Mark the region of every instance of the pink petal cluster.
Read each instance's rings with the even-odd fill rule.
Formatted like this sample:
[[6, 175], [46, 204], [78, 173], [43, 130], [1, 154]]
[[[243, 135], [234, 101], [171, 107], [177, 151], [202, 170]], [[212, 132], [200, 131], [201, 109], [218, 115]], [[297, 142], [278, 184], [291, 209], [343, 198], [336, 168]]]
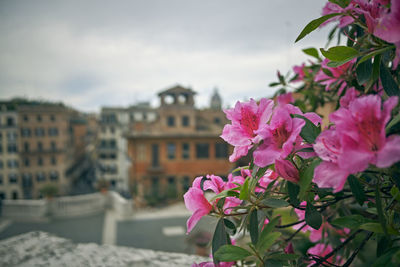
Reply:
[[314, 144], [314, 150], [323, 161], [320, 165], [315, 168], [313, 181], [320, 187], [326, 187], [333, 188], [335, 192], [341, 191], [347, 179], [348, 175], [363, 171], [371, 164], [375, 165], [380, 168], [384, 168], [389, 167], [396, 162], [400, 160], [400, 136], [396, 135], [386, 137], [385, 127], [391, 116], [391, 112], [398, 102], [398, 97], [391, 97], [384, 102], [382, 108], [381, 98], [376, 95], [367, 95], [352, 100], [348, 105], [343, 106], [330, 115], [330, 119], [336, 126], [321, 133]]
[[321, 119], [316, 113], [307, 113], [303, 114], [300, 109], [290, 104], [285, 104], [287, 105], [275, 107], [269, 124], [257, 131], [257, 132], [264, 142], [253, 152], [254, 159], [254, 163], [260, 167], [264, 167], [274, 163], [276, 159], [284, 159], [291, 153], [292, 153], [297, 146], [301, 145], [302, 141], [300, 134], [302, 128], [305, 124], [305, 120], [298, 118], [292, 118], [290, 114], [299, 114], [306, 117], [315, 124], [321, 123]]
[[[348, 6], [344, 8], [338, 5], [331, 2], [329, 2], [323, 7], [322, 14], [324, 16], [329, 14], [338, 13], [345, 13], [351, 11], [352, 11], [354, 4], [352, 3]], [[339, 20], [339, 27], [342, 28], [354, 22], [354, 20], [351, 16], [347, 15], [342, 15], [344, 16], [340, 16], [334, 17], [324, 22], [321, 26], [324, 26], [329, 23], [335, 21]]]
[[294, 103], [294, 99], [291, 92], [283, 94], [277, 96], [277, 99], [278, 105], [283, 105], [287, 104]]
[[298, 182], [300, 178], [298, 169], [289, 161], [287, 160], [278, 159], [276, 160], [275, 161], [275, 169], [279, 176], [289, 181], [296, 183]]
[[[347, 87], [347, 83], [345, 82], [344, 78], [351, 70], [353, 66], [356, 61], [356, 59], [354, 59], [340, 66], [336, 67], [330, 67], [326, 65], [329, 63], [329, 59], [324, 59], [322, 63], [321, 64], [321, 70], [317, 73], [315, 77], [315, 81], [320, 83], [321, 84], [327, 86], [325, 87], [326, 91], [328, 91], [334, 89], [334, 86], [340, 85], [339, 87], [338, 94], [340, 95], [345, 87]], [[322, 69], [322, 68], [327, 70], [333, 75], [331, 76], [327, 75]]]
[[[307, 250], [307, 254], [318, 256], [323, 258], [324, 257], [334, 250], [333, 249], [331, 245], [327, 244], [327, 245], [320, 243], [312, 247]], [[331, 257], [327, 259], [327, 262], [333, 263], [333, 256], [331, 256]], [[312, 261], [308, 266], [312, 266], [315, 262], [316, 261]]]
[[228, 158], [232, 163], [241, 157], [246, 155], [253, 146], [254, 144], [258, 144], [261, 140], [260, 136], [257, 133], [258, 130], [267, 124], [271, 116], [274, 102], [263, 97], [258, 105], [255, 100], [252, 99], [248, 102], [237, 102], [234, 108], [230, 109], [224, 111], [227, 117], [232, 123], [225, 125], [221, 136], [225, 141], [234, 146], [234, 153]]
[[[298, 82], [303, 81], [306, 76], [306, 66], [304, 62], [302, 65], [298, 66], [297, 65], [293, 67], [293, 71], [296, 75], [297, 73], [297, 78], [292, 82]], [[309, 74], [311, 71], [312, 70], [308, 70]]]

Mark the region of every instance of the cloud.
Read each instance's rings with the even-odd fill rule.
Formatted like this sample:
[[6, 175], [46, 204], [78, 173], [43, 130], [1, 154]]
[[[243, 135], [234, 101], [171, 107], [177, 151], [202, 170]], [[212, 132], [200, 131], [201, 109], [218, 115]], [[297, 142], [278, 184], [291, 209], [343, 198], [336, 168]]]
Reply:
[[249, 3], [240, 1], [122, 1], [117, 3], [108, 1], [67, 1], [63, 2], [45, 1], [26, 2], [4, 1], [0, 3], [0, 34], [4, 37], [0, 45], [0, 88], [2, 97], [24, 96], [33, 97], [37, 96], [56, 101], [63, 101], [81, 110], [98, 110], [101, 105], [130, 105], [137, 101], [150, 100], [156, 103], [156, 93], [177, 83], [191, 87], [198, 92], [197, 101], [201, 107], [207, 104], [215, 86], [219, 88], [225, 103], [230, 104], [246, 97], [259, 97], [272, 95], [273, 91], [267, 84], [276, 79], [276, 70], [288, 71], [291, 65], [300, 63], [306, 59], [300, 50], [311, 45], [323, 46], [322, 37], [326, 30], [308, 37], [300, 44], [293, 45], [292, 41], [308, 21], [319, 16], [320, 1], [253, 1]]

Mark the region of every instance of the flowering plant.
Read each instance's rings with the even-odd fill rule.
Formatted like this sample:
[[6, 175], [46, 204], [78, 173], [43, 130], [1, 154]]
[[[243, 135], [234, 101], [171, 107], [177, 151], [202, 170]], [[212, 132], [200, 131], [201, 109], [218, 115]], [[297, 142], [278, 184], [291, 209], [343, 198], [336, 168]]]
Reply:
[[[234, 108], [225, 111], [227, 118], [232, 122], [224, 127], [221, 137], [235, 148], [229, 160], [233, 162], [246, 155], [250, 158], [249, 165], [239, 167], [230, 173], [226, 181], [215, 175], [197, 177], [184, 197], [187, 208], [193, 212], [187, 223], [188, 233], [204, 215], [216, 216], [218, 220], [212, 241], [213, 263], [202, 263], [197, 266], [226, 266], [251, 264], [261, 266], [349, 266], [353, 263], [367, 261], [374, 266], [398, 266], [400, 261], [400, 117], [398, 104], [400, 73], [399, 69], [400, 51], [400, 0], [330, 0], [323, 9], [321, 17], [310, 22], [299, 35], [296, 42], [319, 27], [338, 22], [329, 35], [328, 44], [337, 36], [339, 44], [328, 49], [309, 48], [302, 50], [314, 59], [293, 68], [294, 75], [283, 76], [278, 71], [278, 81], [269, 85], [282, 87], [277, 94], [276, 101], [264, 98], [258, 101], [237, 102]], [[248, 244], [232, 245], [233, 237], [239, 233], [249, 233]], [[319, 115], [329, 104], [333, 109], [329, 116], [329, 123], [323, 126]], [[203, 193], [208, 190], [214, 193], [214, 197], [207, 199]], [[363, 248], [374, 249], [374, 253], [362, 254]], [[294, 94], [286, 92], [286, 88], [295, 87]]]

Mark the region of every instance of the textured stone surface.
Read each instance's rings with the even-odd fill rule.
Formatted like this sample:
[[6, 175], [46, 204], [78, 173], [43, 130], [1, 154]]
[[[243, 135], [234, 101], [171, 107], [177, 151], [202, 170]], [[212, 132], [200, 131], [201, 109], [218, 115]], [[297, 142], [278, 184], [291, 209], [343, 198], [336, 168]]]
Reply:
[[70, 240], [62, 238], [43, 232], [30, 232], [25, 234], [13, 237], [0, 242], [0, 266], [101, 266], [133, 266], [137, 267], [146, 266], [172, 266], [176, 267], [183, 266], [189, 266], [194, 262], [199, 263], [208, 259], [196, 256], [177, 253], [171, 253], [148, 250], [114, 246], [110, 245], [98, 245], [93, 243], [83, 244], [75, 244]]

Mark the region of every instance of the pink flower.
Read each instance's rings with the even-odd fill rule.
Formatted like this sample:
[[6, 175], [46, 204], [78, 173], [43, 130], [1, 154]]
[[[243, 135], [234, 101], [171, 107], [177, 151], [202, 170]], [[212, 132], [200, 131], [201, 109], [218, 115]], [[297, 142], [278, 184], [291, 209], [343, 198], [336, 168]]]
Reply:
[[356, 59], [351, 60], [348, 62], [340, 66], [336, 67], [328, 67], [327, 64], [329, 63], [329, 59], [324, 59], [322, 63], [321, 64], [321, 68], [327, 69], [327, 70], [331, 72], [332, 76], [328, 76], [322, 69], [319, 71], [315, 77], [315, 81], [320, 83], [321, 84], [327, 86], [325, 87], [326, 91], [328, 91], [334, 89], [334, 85], [340, 85], [338, 92], [339, 96], [343, 90], [347, 85], [347, 84], [343, 79], [348, 73], [350, 71], [356, 60]]
[[351, 102], [348, 108], [341, 108], [330, 115], [330, 120], [336, 124], [336, 129], [337, 133], [340, 137], [341, 148], [343, 152], [338, 156], [338, 164], [341, 169], [353, 173], [359, 172], [365, 170], [369, 164], [373, 164], [380, 168], [384, 168], [389, 167], [396, 162], [400, 160], [400, 136], [394, 135], [386, 137], [385, 130], [385, 126], [390, 119], [392, 110], [396, 105], [398, 101], [398, 97], [389, 97], [383, 104], [382, 110], [381, 97], [374, 95], [366, 95], [358, 98]]
[[298, 169], [290, 162], [291, 161], [278, 159], [276, 160], [275, 161], [275, 168], [277, 173], [283, 178], [289, 181], [296, 183], [300, 180], [299, 173]]
[[[305, 69], [306, 67], [304, 62], [302, 65], [298, 66], [294, 66], [293, 69], [294, 73], [297, 74], [297, 78], [294, 80], [292, 81], [294, 82], [298, 82], [303, 81], [306, 75]], [[309, 70], [308, 72], [310, 72]]]
[[223, 111], [226, 113], [228, 119], [231, 120], [231, 124], [225, 125], [221, 136], [225, 141], [234, 146], [234, 153], [228, 158], [232, 163], [249, 152], [247, 151], [252, 148], [253, 144], [257, 144], [261, 139], [256, 132], [268, 122], [272, 113], [273, 101], [264, 98], [260, 100], [259, 106], [253, 98], [248, 102], [242, 103], [238, 101], [234, 108]]
[[316, 142], [313, 146], [314, 150], [317, 154], [323, 161], [315, 168], [314, 173], [313, 182], [317, 184], [321, 188], [333, 188], [335, 193], [341, 191], [346, 181], [349, 174], [349, 171], [340, 168], [338, 162], [339, 162], [339, 158], [343, 153], [341, 144], [339, 136], [335, 129], [330, 129], [324, 131], [317, 137]]
[[[321, 257], [324, 257], [333, 251], [332, 246], [328, 244], [329, 245], [322, 244], [320, 243], [312, 247], [307, 250], [307, 254], [313, 255]], [[332, 263], [333, 261], [333, 256], [332, 256], [326, 260], [329, 262]], [[316, 262], [312, 262], [307, 266], [310, 266], [314, 264]]]
[[278, 105], [286, 105], [284, 104], [294, 103], [294, 99], [291, 92], [283, 94], [277, 96], [277, 99]]
[[[215, 267], [214, 263], [212, 262], [202, 262], [198, 264], [196, 263], [194, 263], [190, 266], [193, 267]], [[234, 265], [234, 262], [220, 262], [218, 265], [218, 267], [230, 267]]]
[[188, 219], [187, 224], [187, 233], [191, 232], [191, 231], [201, 218], [206, 215], [212, 210], [212, 206], [204, 196], [203, 192], [200, 188], [200, 184], [202, 177], [197, 177], [193, 183], [192, 187], [184, 194], [184, 201], [187, 209], [193, 212], [192, 216]]
[[275, 107], [270, 123], [256, 132], [263, 138], [263, 144], [258, 147], [253, 153], [254, 161], [257, 166], [264, 167], [275, 162], [276, 159], [280, 158], [284, 159], [292, 152], [296, 144], [299, 144], [303, 141], [299, 135], [302, 128], [305, 124], [304, 120], [297, 118], [292, 118], [289, 114], [301, 114], [308, 118], [315, 123], [320, 123], [321, 119], [316, 113], [308, 113], [304, 114], [296, 107], [288, 103], [287, 105]]
[[203, 189], [206, 190], [211, 190], [216, 194], [218, 194], [224, 190], [225, 184], [221, 177], [213, 175], [208, 175], [205, 177], [209, 178], [204, 182], [203, 187]]
[[350, 87], [352, 88], [347, 89], [345, 94], [344, 96], [340, 98], [340, 106], [346, 108], [348, 107], [349, 103], [355, 99], [356, 99], [359, 94], [354, 87]]
[[284, 252], [287, 254], [294, 254], [294, 250], [292, 242], [289, 242], [287, 246], [285, 247]]
[[[329, 14], [338, 13], [344, 13], [352, 9], [353, 4], [351, 2], [348, 7], [344, 8], [343, 8], [336, 4], [329, 2], [327, 2], [322, 11], [322, 15], [324, 16]], [[347, 16], [340, 16], [334, 17], [324, 22], [321, 26], [324, 26], [330, 22], [339, 20], [339, 27], [342, 28], [354, 22], [354, 20], [351, 16], [345, 15]]]

